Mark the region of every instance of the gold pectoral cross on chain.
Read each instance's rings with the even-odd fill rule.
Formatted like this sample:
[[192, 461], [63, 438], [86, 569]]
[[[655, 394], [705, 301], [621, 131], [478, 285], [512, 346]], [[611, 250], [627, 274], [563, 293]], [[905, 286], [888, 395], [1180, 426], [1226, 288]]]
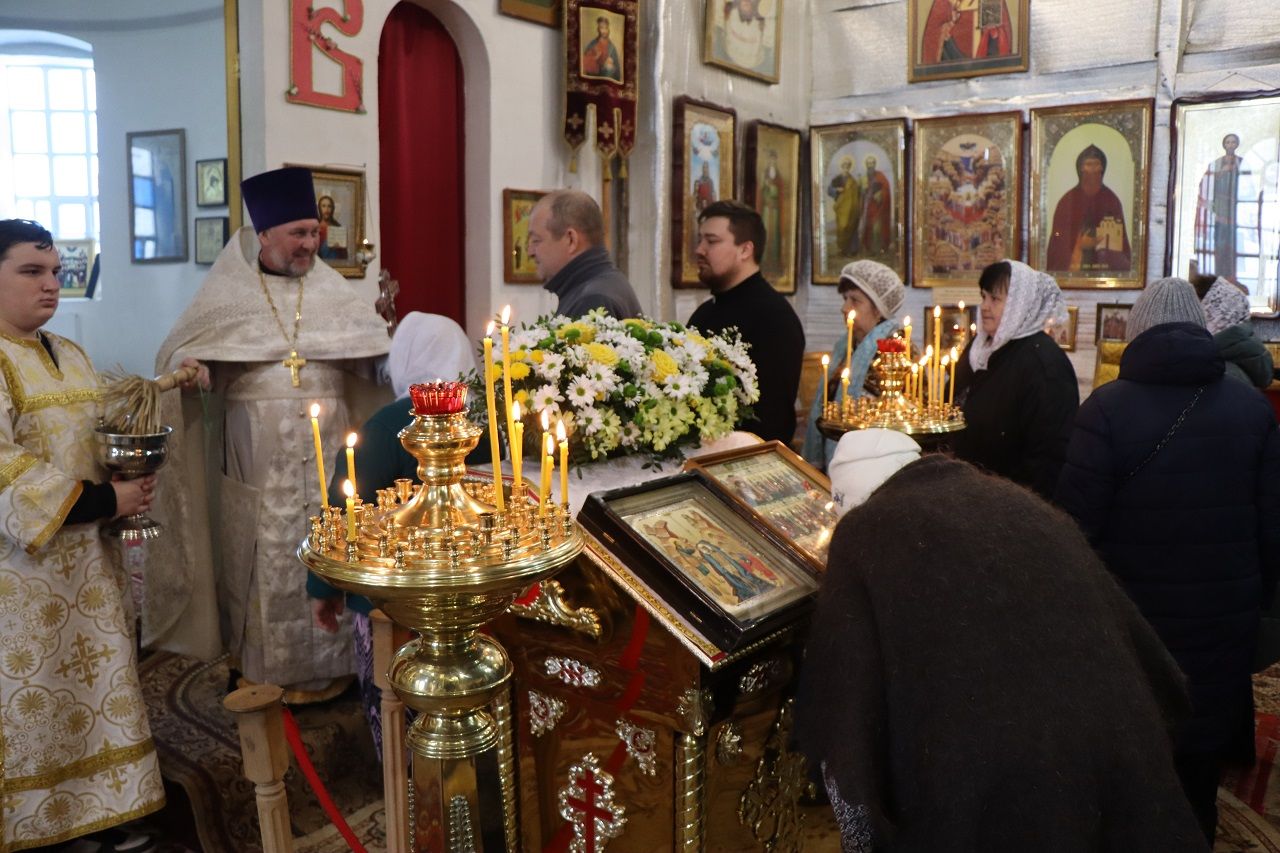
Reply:
[[282, 365], [288, 368], [291, 374], [292, 387], [300, 387], [300, 370], [308, 361], [304, 358], [299, 357], [296, 350], [292, 350], [287, 358], [282, 361]]

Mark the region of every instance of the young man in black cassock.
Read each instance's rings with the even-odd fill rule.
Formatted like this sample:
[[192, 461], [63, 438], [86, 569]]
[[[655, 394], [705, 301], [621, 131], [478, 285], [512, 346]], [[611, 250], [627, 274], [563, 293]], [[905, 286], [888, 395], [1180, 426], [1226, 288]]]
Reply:
[[721, 200], [710, 205], [699, 214], [699, 239], [696, 254], [700, 280], [711, 288], [712, 296], [695, 310], [687, 324], [709, 334], [736, 327], [749, 347], [749, 355], [756, 366], [760, 397], [753, 407], [756, 419], [743, 423], [740, 428], [755, 433], [765, 440], [779, 440], [790, 444], [796, 428], [795, 410], [805, 344], [803, 327], [791, 304], [766, 281], [759, 268], [767, 237], [761, 217], [755, 210], [736, 200]]

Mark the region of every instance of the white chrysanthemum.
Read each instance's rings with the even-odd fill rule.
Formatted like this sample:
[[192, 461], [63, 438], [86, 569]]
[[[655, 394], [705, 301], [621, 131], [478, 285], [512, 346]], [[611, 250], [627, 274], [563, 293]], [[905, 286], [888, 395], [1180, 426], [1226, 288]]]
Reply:
[[564, 400], [564, 396], [554, 384], [546, 384], [537, 388], [530, 397], [530, 403], [533, 411], [538, 412], [544, 409], [559, 410], [558, 404]]
[[583, 374], [574, 377], [569, 383], [566, 392], [567, 399], [575, 408], [582, 408], [586, 406], [594, 406], [597, 389], [595, 384], [589, 376]]
[[[535, 348], [537, 343], [544, 337], [542, 331], [535, 328], [523, 328], [510, 334], [509, 345], [512, 352], [522, 349], [529, 350]], [[499, 342], [495, 346], [495, 354], [500, 354], [501, 346]]]
[[622, 426], [620, 437], [620, 444], [625, 447], [632, 448], [637, 446], [643, 433], [633, 420], [628, 420]]
[[572, 368], [580, 368], [592, 361], [590, 356], [585, 347], [581, 345], [574, 345], [567, 348], [564, 355], [566, 365]]
[[692, 340], [686, 339], [680, 349], [682, 358], [687, 360], [693, 364], [700, 364], [708, 355], [707, 348], [702, 344]]
[[592, 435], [599, 431], [603, 425], [603, 420], [599, 411], [593, 407], [587, 407], [578, 410], [577, 417], [577, 421], [579, 426], [585, 435]]
[[613, 369], [599, 362], [595, 362], [588, 366], [586, 374], [593, 384], [597, 392], [607, 394], [615, 390], [618, 386], [618, 377]]
[[565, 362], [564, 357], [558, 353], [543, 350], [542, 360], [540, 364], [535, 365], [535, 372], [548, 382], [555, 383], [559, 381]]
[[663, 382], [663, 387], [667, 395], [674, 399], [683, 399], [694, 393], [695, 389], [689, 377], [683, 374], [676, 373], [670, 376]]

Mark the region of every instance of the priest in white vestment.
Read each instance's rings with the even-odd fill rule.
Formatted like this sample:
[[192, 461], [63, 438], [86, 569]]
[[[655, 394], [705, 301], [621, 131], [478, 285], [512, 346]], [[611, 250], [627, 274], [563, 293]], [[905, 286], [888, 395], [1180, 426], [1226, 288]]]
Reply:
[[205, 652], [208, 637], [189, 638], [181, 614], [215, 583], [222, 637], [236, 665], [250, 682], [272, 682], [294, 690], [294, 699], [321, 698], [354, 671], [348, 625], [336, 635], [314, 627], [305, 591], [306, 571], [294, 553], [322, 502], [309, 409], [317, 403], [327, 477], [348, 430], [391, 396], [374, 388], [375, 360], [389, 352], [387, 329], [363, 283], [348, 281], [317, 257], [320, 227], [310, 172], [304, 168], [281, 168], [246, 179], [241, 190], [255, 227], [240, 229], [223, 249], [194, 299], [163, 342], [157, 360], [158, 372], [194, 363], [213, 395], [186, 395], [171, 464], [161, 471], [156, 517], [169, 526], [148, 558], [145, 637], [161, 648]]
[[71, 340], [40, 330], [58, 308], [60, 259], [47, 229], [23, 220], [0, 220], [0, 797], [0, 851], [14, 851], [55, 844], [122, 824], [163, 807], [164, 791], [135, 666], [133, 606], [126, 575], [97, 522], [147, 509], [154, 478], [112, 483], [98, 460], [93, 433], [102, 411], [100, 379], [86, 354]]

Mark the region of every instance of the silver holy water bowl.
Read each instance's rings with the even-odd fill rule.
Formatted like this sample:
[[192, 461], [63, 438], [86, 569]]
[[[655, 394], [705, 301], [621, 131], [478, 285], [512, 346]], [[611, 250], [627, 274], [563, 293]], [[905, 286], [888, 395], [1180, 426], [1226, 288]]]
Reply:
[[[119, 474], [124, 479], [133, 479], [157, 472], [165, 463], [167, 456], [167, 442], [173, 427], [165, 426], [157, 433], [137, 435], [113, 433], [101, 427], [94, 430], [99, 461], [114, 474]], [[134, 515], [120, 517], [107, 525], [106, 531], [109, 536], [129, 542], [153, 539], [160, 535], [162, 526], [142, 512]]]

